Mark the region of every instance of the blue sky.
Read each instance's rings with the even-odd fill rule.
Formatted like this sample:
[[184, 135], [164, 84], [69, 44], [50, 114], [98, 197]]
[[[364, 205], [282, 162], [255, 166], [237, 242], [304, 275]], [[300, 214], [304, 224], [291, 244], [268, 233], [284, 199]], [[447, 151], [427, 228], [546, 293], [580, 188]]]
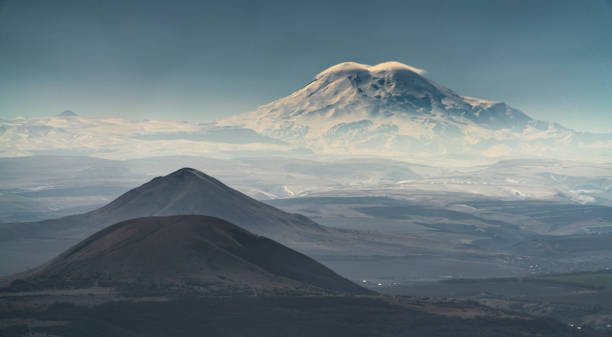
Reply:
[[68, 109], [90, 117], [118, 116], [139, 119], [159, 119], [208, 121], [247, 111], [303, 87], [320, 71], [336, 63], [348, 61], [370, 64], [393, 60], [427, 70], [428, 77], [464, 95], [504, 101], [539, 119], [554, 120], [574, 129], [612, 133], [612, 3], [607, 0], [569, 1], [334, 1], [332, 5], [326, 1], [57, 1], [0, 0], [0, 118], [52, 115]]

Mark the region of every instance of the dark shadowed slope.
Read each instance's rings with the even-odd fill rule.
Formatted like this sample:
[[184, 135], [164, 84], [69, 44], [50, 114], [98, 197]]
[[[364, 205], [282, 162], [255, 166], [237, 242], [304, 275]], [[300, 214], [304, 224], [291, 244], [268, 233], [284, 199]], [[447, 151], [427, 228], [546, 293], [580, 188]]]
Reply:
[[323, 230], [322, 228], [305, 217], [284, 212], [249, 197], [244, 194], [197, 170], [189, 168], [184, 168], [163, 177], [158, 177], [143, 185], [124, 194], [109, 204], [95, 211], [93, 215], [106, 218], [125, 219], [137, 217], [155, 215], [200, 214], [219, 217], [235, 223], [246, 229], [260, 233], [273, 233], [293, 229]]
[[310, 258], [267, 238], [255, 235], [228, 222], [217, 218], [195, 215], [138, 218], [116, 224], [96, 233], [41, 267], [17, 277], [35, 288], [53, 288], [106, 286], [136, 289], [150, 289], [154, 287], [160, 291], [196, 291], [211, 294], [311, 294], [342, 293], [365, 294], [370, 292], [345, 279]]

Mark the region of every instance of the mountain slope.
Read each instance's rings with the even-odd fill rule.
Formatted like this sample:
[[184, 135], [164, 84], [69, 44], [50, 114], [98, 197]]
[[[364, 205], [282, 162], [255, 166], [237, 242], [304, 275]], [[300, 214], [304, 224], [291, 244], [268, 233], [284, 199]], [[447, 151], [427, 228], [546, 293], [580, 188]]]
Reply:
[[123, 219], [146, 216], [159, 215], [198, 214], [219, 217], [238, 224], [244, 228], [262, 234], [277, 234], [294, 230], [302, 230], [325, 231], [322, 227], [305, 217], [299, 215], [286, 213], [249, 197], [244, 194], [197, 170], [189, 168], [184, 168], [163, 177], [158, 177], [147, 183], [124, 194], [109, 204], [95, 211], [91, 215], [104, 218]]
[[307, 257], [267, 238], [256, 235], [218, 218], [194, 215], [138, 218], [116, 224], [99, 231], [46, 264], [22, 276], [23, 280], [38, 287], [60, 287], [104, 285], [117, 286], [171, 286], [208, 293], [243, 293], [280, 292], [303, 293], [370, 293], [364, 289], [339, 276], [329, 269]]
[[195, 169], [184, 168], [162, 177], [158, 177], [143, 185], [125, 193], [104, 207], [90, 212], [58, 219], [29, 223], [0, 225], [0, 240], [21, 237], [75, 237], [80, 239], [110, 224], [137, 217], [192, 214], [215, 216], [237, 224], [246, 229], [259, 234], [265, 234], [274, 237], [282, 237], [285, 241], [298, 240], [302, 233], [325, 233], [326, 229], [302, 215], [287, 213], [251, 198], [225, 185], [219, 181]]
[[462, 97], [451, 90], [424, 77], [423, 71], [397, 62], [387, 62], [373, 66], [369, 66], [352, 62], [346, 62], [331, 67], [318, 74], [313, 82], [304, 88], [289, 96], [263, 106], [257, 110], [266, 114], [265, 118], [289, 119], [315, 117], [323, 117], [329, 120], [333, 119], [352, 118], [354, 114], [366, 119], [381, 117], [403, 117], [420, 116], [441, 117], [460, 122], [471, 121], [490, 129], [511, 128], [523, 128], [531, 119], [527, 115], [500, 102], [487, 101], [469, 97]]
[[[184, 168], [165, 176], [156, 178], [141, 186], [127, 192], [106, 206], [90, 212], [57, 219], [26, 223], [0, 224], [0, 251], [6, 251], [20, 259], [27, 258], [20, 263], [14, 263], [0, 269], [0, 274], [14, 273], [40, 264], [55, 256], [86, 237], [109, 225], [133, 218], [152, 216], [185, 215], [191, 214], [217, 217], [235, 224], [254, 233], [263, 235], [308, 255], [349, 254], [403, 254], [403, 242], [385, 235], [337, 229], [322, 226], [301, 215], [288, 213], [253, 199], [194, 169]], [[420, 247], [428, 247], [431, 242], [417, 241], [413, 238], [406, 238]]]

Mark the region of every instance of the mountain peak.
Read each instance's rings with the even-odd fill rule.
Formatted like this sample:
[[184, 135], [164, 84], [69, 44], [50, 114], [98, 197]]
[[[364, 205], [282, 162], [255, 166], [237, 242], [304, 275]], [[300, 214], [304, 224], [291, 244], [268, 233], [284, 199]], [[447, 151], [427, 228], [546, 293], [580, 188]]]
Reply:
[[166, 181], [170, 185], [174, 185], [178, 188], [180, 184], [193, 184], [197, 185], [199, 189], [209, 189], [218, 191], [233, 192], [238, 192], [233, 190], [218, 180], [194, 168], [184, 167], [165, 176], [156, 178], [155, 180], [161, 180]]
[[185, 167], [173, 172], [168, 175], [170, 177], [188, 177], [193, 176], [203, 178], [208, 178], [213, 179], [213, 178], [198, 170], [193, 168]]
[[129, 191], [102, 208], [95, 211], [97, 216], [111, 219], [115, 221], [146, 216], [162, 216], [188, 214], [198, 214], [215, 216], [239, 225], [248, 230], [277, 238], [274, 236], [294, 233], [296, 228], [311, 231], [321, 231], [320, 226], [306, 218], [284, 212], [251, 198], [196, 169], [184, 167], [165, 176], [157, 177], [145, 184]]
[[78, 115], [78, 114], [70, 110], [66, 110], [56, 116], [61, 117], [77, 117]]

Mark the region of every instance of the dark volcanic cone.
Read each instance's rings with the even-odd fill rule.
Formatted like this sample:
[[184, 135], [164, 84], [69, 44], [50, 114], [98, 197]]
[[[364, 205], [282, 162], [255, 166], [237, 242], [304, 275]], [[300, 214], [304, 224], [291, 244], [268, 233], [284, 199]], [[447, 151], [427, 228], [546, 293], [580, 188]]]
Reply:
[[118, 223], [96, 233], [41, 267], [19, 277], [27, 283], [37, 289], [76, 287], [105, 286], [121, 288], [149, 288], [197, 291], [204, 293], [231, 294], [314, 294], [341, 293], [364, 294], [370, 292], [347, 280], [310, 258], [267, 238], [253, 234], [226, 221], [212, 217], [193, 215], [139, 218]]

